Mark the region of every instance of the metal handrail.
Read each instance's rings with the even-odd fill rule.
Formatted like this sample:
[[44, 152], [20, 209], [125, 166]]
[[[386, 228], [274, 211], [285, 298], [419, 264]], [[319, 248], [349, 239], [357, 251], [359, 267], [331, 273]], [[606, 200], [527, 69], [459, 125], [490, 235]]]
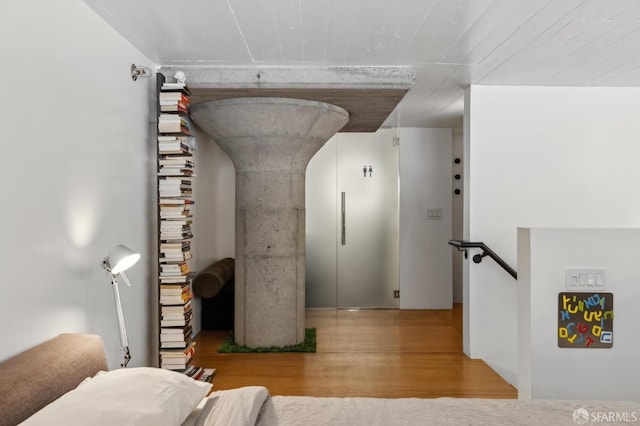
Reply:
[[489, 256], [491, 258], [508, 273], [515, 279], [517, 280], [517, 272], [500, 257], [483, 242], [471, 242], [459, 240], [450, 240], [448, 244], [455, 247], [460, 251], [464, 252], [465, 259], [467, 256], [467, 249], [472, 248], [480, 248], [483, 253], [474, 255], [472, 259], [475, 263], [480, 263], [485, 256]]

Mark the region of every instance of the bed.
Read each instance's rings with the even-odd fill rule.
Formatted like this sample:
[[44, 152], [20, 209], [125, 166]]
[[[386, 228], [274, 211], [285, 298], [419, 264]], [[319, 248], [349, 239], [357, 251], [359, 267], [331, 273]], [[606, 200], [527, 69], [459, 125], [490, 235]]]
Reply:
[[384, 399], [380, 398], [350, 398], [271, 396], [266, 388], [258, 386], [210, 392], [211, 384], [193, 380], [181, 374], [161, 369], [142, 367], [108, 371], [102, 340], [99, 336], [82, 334], [63, 334], [0, 363], [0, 425], [119, 425], [152, 426], [271, 425], [505, 425], [566, 425], [606, 423], [611, 424], [640, 424], [640, 403], [607, 401], [563, 401], [541, 400], [532, 401], [450, 398], [421, 399], [417, 398]]

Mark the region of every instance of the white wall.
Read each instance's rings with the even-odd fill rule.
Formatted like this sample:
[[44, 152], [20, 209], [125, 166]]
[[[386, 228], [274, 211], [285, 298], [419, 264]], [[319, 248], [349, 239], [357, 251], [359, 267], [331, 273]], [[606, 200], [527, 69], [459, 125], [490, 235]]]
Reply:
[[[640, 302], [640, 272], [636, 267], [640, 242], [640, 229], [518, 229], [518, 302], [519, 352], [521, 356], [519, 367], [519, 399], [619, 400], [640, 401], [640, 370], [637, 366], [640, 343], [637, 337], [637, 307]], [[613, 348], [558, 348], [558, 293], [568, 291], [565, 282], [566, 268], [603, 268], [606, 272], [606, 283], [604, 287], [582, 287], [585, 291], [613, 293]]]
[[121, 286], [121, 293], [133, 359], [130, 365], [144, 365], [150, 362], [150, 273], [152, 252], [149, 217], [155, 214], [155, 205], [149, 195], [154, 183], [152, 169], [154, 147], [151, 134], [154, 79], [132, 82], [129, 67], [134, 63], [155, 68], [153, 64], [120, 36], [80, 0], [58, 2], [9, 0], [3, 3], [3, 12], [0, 16], [0, 55], [3, 59], [0, 69], [4, 102], [0, 103], [0, 117], [3, 145], [3, 164], [0, 170], [3, 203], [0, 215], [2, 290], [0, 300], [1, 360], [61, 332], [89, 332], [104, 336], [110, 367], [117, 367], [121, 360], [112, 291], [100, 263], [114, 245], [122, 243], [140, 252], [143, 259], [128, 272], [133, 287]]
[[[211, 138], [193, 124], [194, 132], [197, 142], [194, 157], [196, 172], [196, 177], [193, 182], [195, 203], [193, 207], [194, 215], [194, 220], [192, 228], [194, 235], [192, 240], [193, 250], [192, 268], [196, 273], [217, 261], [227, 257], [235, 257], [235, 169], [232, 161], [228, 156]], [[192, 305], [194, 313], [194, 333], [198, 333], [201, 328], [201, 309], [200, 298], [194, 297]]]
[[[452, 263], [451, 248], [448, 244], [452, 231], [452, 129], [434, 129], [400, 128], [400, 305], [401, 309], [450, 309], [452, 305]], [[426, 211], [430, 209], [442, 209], [442, 218], [438, 220], [429, 220]]]
[[[460, 159], [459, 163], [452, 162], [452, 183], [453, 187], [452, 191], [459, 189], [461, 193], [452, 195], [452, 239], [463, 240], [463, 224], [464, 196], [463, 191], [464, 159], [464, 140], [463, 129], [452, 129], [452, 156], [453, 160]], [[451, 247], [452, 255], [452, 272], [453, 294], [453, 303], [463, 303], [463, 285], [462, 272], [464, 259], [463, 254], [456, 247]], [[453, 176], [460, 174], [460, 179], [456, 180]]]
[[[640, 223], [640, 198], [633, 195], [638, 193], [640, 176], [637, 160], [640, 156], [640, 121], [636, 118], [640, 107], [640, 88], [593, 88], [472, 86], [467, 93], [465, 149], [469, 172], [465, 172], [465, 213], [468, 217], [465, 238], [475, 241], [483, 241], [515, 268], [517, 258], [516, 231], [518, 227], [638, 227]], [[469, 275], [464, 284], [464, 291], [469, 300], [465, 305], [465, 349], [472, 358], [482, 358], [509, 382], [517, 384], [517, 282], [488, 258], [480, 264], [465, 263]]]

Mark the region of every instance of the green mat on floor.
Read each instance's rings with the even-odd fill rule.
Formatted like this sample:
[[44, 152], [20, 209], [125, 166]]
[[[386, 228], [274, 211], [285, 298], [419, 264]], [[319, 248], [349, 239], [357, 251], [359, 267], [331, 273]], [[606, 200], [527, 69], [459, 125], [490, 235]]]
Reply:
[[234, 340], [233, 331], [229, 334], [218, 351], [221, 353], [256, 353], [279, 352], [316, 352], [316, 328], [305, 328], [305, 341], [297, 345], [278, 347], [264, 347], [250, 348], [245, 346], [237, 345]]

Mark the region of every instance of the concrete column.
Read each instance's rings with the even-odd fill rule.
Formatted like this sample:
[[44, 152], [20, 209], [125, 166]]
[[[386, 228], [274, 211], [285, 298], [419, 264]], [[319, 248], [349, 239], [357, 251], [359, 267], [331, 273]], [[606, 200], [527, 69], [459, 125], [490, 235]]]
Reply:
[[292, 345], [304, 341], [305, 316], [305, 172], [308, 162], [321, 146], [348, 122], [349, 114], [342, 108], [322, 102], [282, 98], [264, 98], [237, 98], [201, 103], [191, 107], [191, 116], [194, 122], [212, 137], [234, 162], [236, 173], [236, 220], [235, 335], [236, 343], [251, 347]]

